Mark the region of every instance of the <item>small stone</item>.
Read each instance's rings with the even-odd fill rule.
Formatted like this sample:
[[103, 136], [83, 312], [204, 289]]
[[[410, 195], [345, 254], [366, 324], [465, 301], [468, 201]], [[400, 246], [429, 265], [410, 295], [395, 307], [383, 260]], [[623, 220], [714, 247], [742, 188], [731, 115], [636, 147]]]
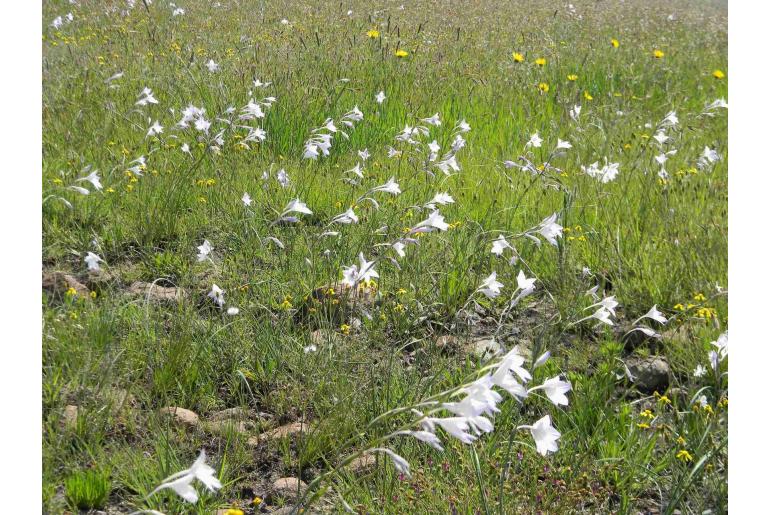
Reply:
[[77, 279], [73, 276], [62, 272], [43, 272], [42, 279], [42, 288], [52, 293], [59, 295], [63, 295], [71, 288], [75, 291], [80, 298], [90, 299], [90, 290]]
[[62, 418], [62, 422], [67, 429], [74, 429], [77, 427], [78, 411], [78, 406], [74, 405], [65, 406]]
[[458, 338], [452, 335], [442, 335], [437, 338], [435, 343], [436, 347], [446, 352], [450, 352], [458, 348], [460, 344]]
[[348, 470], [355, 474], [362, 474], [368, 472], [375, 467], [376, 463], [376, 457], [372, 454], [364, 454], [351, 461], [348, 465]]
[[493, 338], [486, 338], [484, 339], [479, 339], [471, 341], [469, 350], [477, 357], [483, 359], [488, 359], [501, 353], [503, 349], [499, 343]]
[[166, 287], [155, 284], [137, 281], [128, 288], [128, 292], [133, 295], [139, 296], [150, 301], [157, 302], [178, 302], [184, 299], [184, 290], [174, 287]]
[[669, 385], [670, 379], [670, 368], [664, 357], [646, 357], [644, 358], [632, 358], [628, 360], [627, 365], [634, 379], [634, 383], [639, 390], [648, 393], [653, 393], [654, 391], [665, 392]]
[[307, 425], [300, 422], [287, 424], [261, 434], [257, 437], [250, 437], [247, 443], [252, 446], [256, 446], [260, 443], [271, 440], [279, 440], [283, 438], [294, 436], [307, 430]]
[[234, 408], [229, 408], [212, 413], [208, 418], [213, 421], [217, 421], [233, 419], [238, 420], [246, 420], [256, 418], [256, 413], [252, 410], [239, 407], [232, 407]]
[[245, 434], [248, 430], [246, 422], [247, 421], [231, 419], [226, 419], [222, 420], [211, 420], [203, 422], [202, 425], [204, 430], [210, 433], [221, 436], [225, 436], [230, 433], [236, 433]]
[[299, 479], [294, 477], [285, 477], [277, 480], [273, 483], [270, 498], [271, 501], [277, 498], [282, 498], [288, 500], [292, 500], [297, 499], [298, 495], [302, 495], [307, 487], [305, 483]]
[[199, 422], [199, 417], [195, 412], [181, 407], [164, 407], [159, 410], [160, 414], [168, 415], [172, 417], [175, 422], [192, 427], [197, 426]]

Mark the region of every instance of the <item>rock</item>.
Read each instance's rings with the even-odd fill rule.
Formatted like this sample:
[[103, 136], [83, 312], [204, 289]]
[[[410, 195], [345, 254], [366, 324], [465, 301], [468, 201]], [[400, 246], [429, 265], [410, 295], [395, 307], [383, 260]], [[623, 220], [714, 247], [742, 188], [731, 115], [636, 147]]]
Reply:
[[376, 463], [376, 457], [372, 454], [363, 454], [349, 463], [347, 467], [350, 472], [356, 474], [362, 474], [368, 472], [375, 467]]
[[254, 446], [266, 441], [275, 440], [279, 440], [283, 438], [290, 437], [301, 433], [307, 430], [307, 425], [300, 422], [287, 424], [261, 434], [257, 437], [253, 437], [249, 438], [248, 443], [249, 445]]
[[481, 339], [476, 339], [471, 341], [468, 347], [469, 352], [481, 359], [488, 359], [501, 353], [503, 349], [499, 343], [493, 338], [483, 338]]
[[436, 339], [435, 346], [442, 352], [448, 354], [452, 354], [456, 352], [461, 347], [460, 340], [456, 337], [452, 335], [441, 335]]
[[643, 358], [632, 358], [628, 360], [627, 365], [629, 370], [634, 378], [634, 383], [639, 390], [648, 393], [653, 393], [654, 391], [665, 392], [669, 385], [670, 379], [670, 368], [664, 357], [647, 357]]
[[42, 288], [56, 295], [64, 295], [70, 288], [74, 289], [78, 297], [88, 299], [90, 299], [90, 290], [77, 279], [73, 276], [62, 272], [43, 272], [42, 277]]
[[171, 416], [175, 422], [188, 426], [193, 427], [197, 426], [199, 422], [199, 417], [195, 412], [181, 407], [164, 407], [159, 410], [159, 414]]
[[310, 335], [310, 342], [318, 347], [327, 345], [331, 343], [335, 343], [341, 340], [340, 336], [336, 333], [332, 331], [324, 329], [320, 329], [313, 331]]
[[237, 433], [244, 434], [248, 432], [247, 422], [243, 420], [227, 419], [223, 420], [214, 420], [204, 421], [202, 424], [204, 431], [221, 436], [225, 436], [231, 433]]
[[66, 405], [62, 417], [62, 422], [65, 428], [72, 430], [76, 429], [77, 425], [78, 413], [78, 406], [74, 405]]
[[156, 284], [136, 281], [128, 288], [129, 294], [135, 295], [154, 302], [178, 302], [184, 299], [185, 295], [181, 288], [160, 286]]
[[208, 419], [212, 421], [218, 421], [235, 419], [236, 420], [247, 420], [256, 418], [256, 413], [252, 410], [239, 407], [234, 407], [218, 411], [211, 414]]
[[269, 498], [271, 502], [278, 498], [281, 498], [287, 500], [294, 500], [303, 494], [307, 486], [304, 482], [297, 478], [293, 477], [285, 477], [277, 480], [273, 483], [271, 493]]

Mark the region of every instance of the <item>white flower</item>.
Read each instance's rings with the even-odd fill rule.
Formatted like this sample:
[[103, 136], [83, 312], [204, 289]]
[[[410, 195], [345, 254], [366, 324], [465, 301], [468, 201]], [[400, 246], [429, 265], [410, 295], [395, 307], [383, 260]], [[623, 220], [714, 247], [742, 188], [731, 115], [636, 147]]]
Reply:
[[556, 238], [562, 237], [562, 231], [563, 227], [557, 223], [556, 224], [557, 213], [555, 213], [545, 219], [540, 223], [538, 232], [550, 243], [555, 246], [558, 244]]
[[276, 179], [283, 188], [285, 188], [289, 185], [290, 181], [290, 179], [287, 173], [284, 169], [280, 169], [277, 173], [276, 175]]
[[394, 195], [397, 195], [401, 193], [398, 183], [395, 182], [395, 178], [391, 177], [385, 184], [376, 187], [371, 190], [370, 189], [370, 193], [378, 192], [380, 191], [390, 193]]
[[307, 354], [311, 352], [315, 352], [318, 350], [317, 349], [316, 345], [312, 344], [303, 348], [304, 353]]
[[188, 143], [183, 143], [180, 149], [183, 152], [187, 153], [188, 155], [192, 155], [191, 152], [190, 148]]
[[660, 124], [661, 127], [674, 127], [678, 125], [679, 121], [675, 111], [670, 111], [663, 120]]
[[492, 246], [491, 253], [498, 256], [501, 256], [506, 248], [513, 249], [513, 248], [503, 235], [500, 235], [497, 239], [493, 241]]
[[171, 489], [186, 501], [192, 503], [197, 502], [198, 498], [197, 491], [190, 485], [195, 478], [202, 483], [208, 490], [213, 492], [222, 487], [221, 483], [215, 476], [216, 471], [205, 463], [206, 457], [205, 451], [200, 451], [202, 452], [190, 468], [179, 472], [165, 479], [163, 483], [149, 494], [148, 497], [163, 489]]
[[[98, 170], [94, 170], [88, 175], [84, 177], [78, 179], [74, 182], [88, 181], [93, 185], [95, 189], [100, 190], [104, 187], [101, 184]], [[84, 171], [88, 171], [87, 167]]]
[[224, 295], [224, 291], [214, 283], [211, 290], [207, 295], [217, 306], [222, 307], [225, 302]]
[[427, 419], [427, 422], [432, 425], [434, 424], [439, 426], [450, 435], [465, 444], [469, 444], [476, 440], [477, 437], [469, 433], [470, 427], [467, 417], [447, 417], [445, 418], [431, 418]]
[[540, 389], [544, 390], [545, 394], [553, 404], [557, 406], [562, 405], [568, 405], [568, 399], [565, 394], [571, 390], [572, 386], [570, 382], [561, 380], [558, 375], [549, 379], [548, 379], [541, 385], [533, 388], [528, 391], [531, 392]]
[[208, 240], [204, 240], [203, 244], [197, 247], [198, 250], [197, 261], [201, 262], [207, 259], [213, 248]]
[[558, 139], [557, 146], [557, 150], [562, 149], [568, 149], [572, 148], [572, 144], [567, 141], [564, 141], [560, 139]]
[[558, 449], [557, 441], [561, 435], [551, 424], [550, 416], [546, 415], [528, 428], [531, 432], [536, 444], [537, 452], [544, 456], [545, 456], [550, 452], [556, 452]]
[[347, 211], [339, 215], [338, 215], [331, 219], [331, 223], [335, 223], [350, 224], [358, 223], [359, 219], [352, 208], [349, 208]]
[[457, 126], [457, 130], [462, 133], [466, 133], [470, 131], [471, 127], [464, 119], [459, 122]]
[[342, 283], [350, 286], [354, 286], [360, 282], [365, 281], [369, 281], [379, 277], [378, 273], [374, 270], [375, 261], [367, 262], [362, 252], [359, 255], [360, 266], [352, 265], [349, 267], [343, 267], [343, 278]]
[[384, 91], [380, 91], [375, 97], [375, 99], [378, 104], [382, 104], [386, 98]]
[[587, 167], [581, 166], [582, 171], [591, 177], [597, 179], [603, 183], [607, 183], [615, 179], [619, 172], [619, 163], [612, 163], [606, 164], [599, 169], [598, 162], [595, 162]]
[[149, 128], [147, 132], [146, 137], [150, 137], [155, 136], [163, 132], [163, 127], [159, 124], [160, 123], [156, 120]]
[[653, 136], [654, 139], [661, 145], [670, 139], [670, 137], [666, 135], [664, 131], [662, 130], [658, 130]]
[[727, 357], [728, 351], [728, 331], [726, 331], [719, 336], [717, 340], [711, 343], [717, 350], [719, 354], [720, 359]]
[[501, 360], [498, 370], [502, 369], [506, 371], [514, 372], [524, 383], [532, 379], [531, 375], [523, 366], [525, 360], [523, 356], [521, 356], [518, 346], [514, 346]]
[[491, 423], [483, 415], [496, 413], [500, 411], [496, 406], [498, 402], [502, 401], [502, 396], [492, 389], [495, 383], [491, 375], [487, 374], [469, 384], [459, 391], [467, 395], [461, 402], [443, 403], [442, 407], [447, 409], [457, 415], [468, 417], [469, 424], [486, 432], [491, 431]]
[[599, 321], [608, 325], [613, 326], [614, 324], [610, 318], [611, 316], [611, 312], [604, 307], [601, 307], [595, 312], [587, 318], [593, 318]]
[[537, 280], [535, 277], [527, 278], [522, 269], [517, 276], [517, 287], [523, 292], [531, 292], [535, 290], [534, 284]]
[[578, 121], [581, 111], [582, 108], [581, 105], [575, 105], [574, 107], [570, 109], [569, 114], [573, 121]]
[[139, 96], [139, 100], [134, 104], [137, 105], [144, 106], [148, 104], [158, 104], [158, 100], [154, 96], [152, 90], [149, 88], [145, 87], [142, 91]]
[[481, 284], [478, 291], [480, 292], [489, 298], [493, 299], [500, 295], [500, 290], [504, 285], [500, 282], [496, 280], [497, 275], [496, 272], [492, 272]]
[[645, 318], [650, 318], [648, 319], [654, 320], [662, 324], [666, 324], [668, 320], [666, 318], [657, 308], [657, 305], [654, 305], [649, 311], [634, 322], [634, 325], [640, 321]]
[[702, 169], [709, 165], [714, 163], [722, 157], [717, 153], [715, 149], [712, 149], [705, 145], [703, 152], [698, 161], [698, 167]]
[[235, 307], [229, 307], [226, 312], [228, 315], [233, 316], [238, 315], [240, 311], [239, 308]]
[[427, 443], [439, 451], [444, 451], [440, 439], [432, 432], [422, 430], [424, 431], [398, 431], [396, 434], [406, 435], [411, 436], [423, 442]]
[[283, 214], [287, 214], [291, 212], [295, 212], [309, 215], [313, 214], [306, 204], [302, 202], [298, 199], [292, 199], [287, 205], [284, 209]]
[[217, 72], [219, 70], [220, 66], [220, 65], [216, 63], [213, 59], [210, 59], [206, 64], [206, 66], [211, 73]]
[[64, 22], [62, 16], [58, 16], [51, 22], [50, 26], [56, 29], [60, 29]]
[[550, 351], [545, 351], [541, 356], [537, 358], [533, 364], [533, 369], [539, 368], [541, 366], [545, 364], [550, 357]]
[[699, 363], [695, 369], [694, 368], [693, 375], [694, 377], [699, 378], [705, 375], [706, 373], [706, 369], [700, 364]]
[[430, 125], [435, 126], [440, 126], [441, 122], [439, 118], [439, 113], [435, 113], [432, 117], [419, 119], [422, 121]]
[[100, 269], [99, 262], [104, 262], [102, 258], [96, 254], [89, 251], [84, 259], [84, 263], [85, 262], [89, 271], [99, 271]]
[[389, 449], [385, 448], [373, 448], [368, 452], [381, 452], [387, 454], [391, 459], [396, 470], [404, 474], [408, 477], [411, 477], [410, 470], [410, 466], [408, 462], [402, 457], [395, 453]]
[[443, 217], [438, 210], [433, 210], [430, 214], [427, 219], [420, 222], [409, 231], [410, 234], [431, 232], [435, 229], [446, 231], [450, 226], [445, 222]]
[[367, 148], [365, 148], [365, 149], [361, 151], [357, 151], [357, 153], [362, 160], [364, 161], [368, 160], [368, 159], [371, 155]]
[[455, 202], [452, 196], [446, 193], [437, 193], [430, 201], [423, 206], [424, 207], [434, 210], [436, 204], [442, 205], [446, 205], [451, 204]]
[[619, 304], [616, 300], [614, 296], [610, 296], [604, 298], [598, 303], [588, 307], [587, 309], [594, 307], [599, 306], [607, 310], [614, 316], [616, 316], [615, 309]]
[[530, 147], [538, 148], [541, 147], [543, 141], [537, 132], [535, 134], [531, 135], [531, 137], [525, 146], [525, 148]]
[[241, 199], [245, 207], [250, 207], [253, 201], [249, 194], [245, 192], [242, 197]]

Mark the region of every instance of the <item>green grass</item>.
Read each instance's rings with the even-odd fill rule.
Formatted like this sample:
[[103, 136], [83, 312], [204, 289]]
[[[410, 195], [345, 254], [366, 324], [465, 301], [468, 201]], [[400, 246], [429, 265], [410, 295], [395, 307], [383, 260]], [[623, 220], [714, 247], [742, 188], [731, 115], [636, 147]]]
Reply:
[[[99, 501], [122, 511], [150, 508], [169, 513], [206, 513], [235, 504], [248, 512], [277, 477], [302, 477], [307, 483], [412, 419], [400, 414], [367, 428], [378, 415], [457, 386], [480, 369], [477, 357], [435, 345], [440, 335], [492, 335], [554, 357], [534, 374], [533, 385], [561, 373], [573, 383], [569, 406], [557, 408], [535, 394], [522, 405], [506, 396], [492, 432], [468, 447], [443, 434], [444, 453], [402, 436], [390, 446], [412, 465], [413, 479], [401, 478], [383, 454], [368, 475], [332, 475], [335, 493], [326, 493], [317, 507], [340, 512], [343, 502], [364, 513], [549, 513], [592, 512], [633, 513], [651, 507], [693, 513], [727, 511], [727, 379], [708, 367], [709, 343], [727, 328], [727, 113], [703, 116], [705, 104], [727, 97], [727, 81], [711, 77], [716, 68], [728, 74], [726, 2], [575, 2], [576, 15], [559, 2], [424, 2], [399, 9], [400, 3], [254, 2], [177, 2], [187, 13], [177, 17], [163, 0], [122, 13], [125, 3], [46, 1], [43, 5], [43, 269], [71, 273], [94, 292], [94, 299], [49, 292], [43, 297], [43, 503], [50, 514], [95, 499], [83, 486], [98, 483], [79, 472], [95, 465], [110, 481]], [[284, 423], [306, 420], [312, 429], [299, 440], [249, 447], [242, 436], [181, 428], [156, 414], [162, 406], [182, 406], [205, 418], [219, 410], [239, 406], [266, 414], [249, 431], [252, 436]], [[386, 157], [397, 133], [438, 112], [443, 123], [424, 138], [448, 149], [456, 122], [470, 123], [457, 174], [428, 176], [417, 159]], [[313, 289], [339, 281], [342, 267], [356, 263], [359, 252], [379, 260], [376, 304], [342, 317], [338, 308], [302, 310]], [[574, 323], [593, 301], [583, 293], [597, 283], [620, 302], [617, 319], [624, 328], [655, 304], [670, 319], [661, 340], [624, 346], [621, 331]], [[190, 506], [168, 491], [144, 499], [164, 478], [190, 465], [203, 447], [225, 487]], [[646, 355], [665, 355], [672, 368], [670, 404], [638, 391], [623, 378], [623, 361]], [[452, 229], [422, 235], [395, 267], [385, 246], [428, 215], [416, 207], [445, 191], [456, 201], [440, 209]], [[365, 114], [346, 139], [336, 136], [328, 158], [302, 160], [303, 146], [313, 129], [356, 106]], [[228, 107], [243, 108], [252, 90], [256, 99], [273, 95], [277, 100], [258, 123], [267, 133], [266, 142], [239, 146], [246, 131], [216, 121]], [[188, 104], [205, 108], [213, 134], [225, 128], [220, 152], [198, 145], [196, 130], [174, 128]], [[562, 434], [559, 452], [542, 458], [528, 433], [514, 430], [547, 414]], [[480, 325], [471, 326], [457, 313], [492, 270], [506, 287], [494, 302], [475, 294]], [[159, 304], [126, 293], [134, 280], [184, 288], [183, 302]], [[356, 203], [359, 224], [327, 227], [328, 221], [393, 176], [404, 193]], [[672, 110], [680, 121], [669, 133], [668, 180], [659, 179], [655, 127]], [[516, 237], [554, 212], [565, 231], [557, 246]], [[549, 162], [560, 170], [537, 175], [502, 165], [525, 154], [536, 166], [546, 163], [559, 138], [574, 146]], [[537, 279], [537, 291], [500, 319], [520, 268]], [[87, 164], [99, 170], [104, 189], [85, 196], [69, 189]], [[314, 213], [295, 224], [272, 224], [292, 198], [301, 198]], [[619, 163], [618, 179], [603, 185], [580, 168], [606, 159]], [[491, 242], [504, 233], [522, 258], [514, 266], [490, 253]], [[341, 181], [365, 147], [371, 152], [359, 187]], [[226, 305], [240, 308], [238, 316], [227, 316], [206, 298], [213, 283], [225, 290]], [[88, 274], [83, 258], [89, 250], [104, 258], [102, 275]], [[335, 333], [306, 355], [313, 329]], [[143, 87], [151, 87], [159, 105], [135, 106]], [[707, 167], [696, 166], [705, 145], [722, 157]], [[206, 238], [214, 248], [211, 261], [197, 262], [197, 248]], [[125, 172], [141, 154], [148, 159], [142, 176]], [[61, 422], [66, 405], [79, 406], [76, 424]], [[75, 20], [55, 30], [48, 24], [71, 10]], [[160, 121], [164, 133], [147, 138], [148, 119]], [[524, 148], [535, 131], [543, 138], [542, 148]], [[701, 393], [707, 395], [710, 411], [692, 407]], [[291, 181], [285, 189], [274, 178], [284, 168]], [[710, 372], [699, 379], [691, 373], [699, 363]], [[577, 122], [568, 113], [575, 103], [583, 106]], [[127, 391], [131, 400], [117, 403], [115, 390]], [[257, 91], [251, 82], [258, 78], [273, 85]], [[216, 74], [204, 67], [209, 58], [221, 65]], [[240, 200], [245, 191], [254, 199], [249, 209]], [[380, 106], [374, 98], [381, 89], [388, 97]], [[410, 52], [404, 59], [393, 56], [396, 47]], [[265, 239], [270, 235], [284, 243], [284, 250]], [[693, 461], [676, 458], [686, 448]], [[339, 237], [319, 236], [331, 228]]]

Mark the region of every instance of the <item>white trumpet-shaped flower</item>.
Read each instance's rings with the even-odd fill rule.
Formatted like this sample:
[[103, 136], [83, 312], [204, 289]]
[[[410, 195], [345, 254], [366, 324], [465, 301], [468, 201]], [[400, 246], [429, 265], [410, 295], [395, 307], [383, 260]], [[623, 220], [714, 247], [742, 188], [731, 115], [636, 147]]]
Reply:
[[547, 379], [542, 385], [529, 389], [530, 393], [536, 390], [543, 390], [546, 395], [553, 404], [557, 406], [562, 405], [568, 405], [569, 401], [565, 394], [573, 388], [569, 381], [564, 381], [558, 376]]
[[492, 272], [481, 284], [478, 291], [486, 296], [491, 299], [496, 298], [500, 293], [500, 289], [504, 286], [502, 282], [497, 281], [497, 276], [496, 272]]
[[206, 457], [205, 451], [201, 451], [199, 456], [190, 468], [179, 472], [165, 479], [163, 483], [151, 492], [148, 497], [163, 489], [170, 489], [189, 503], [194, 503], [198, 501], [198, 493], [192, 486], [192, 481], [197, 480], [203, 484], [209, 491], [213, 492], [221, 488], [222, 484], [215, 476], [216, 470], [205, 463]]
[[208, 240], [204, 240], [203, 244], [197, 247], [198, 251], [197, 260], [199, 262], [205, 261], [209, 256], [213, 248]]
[[84, 259], [84, 263], [85, 262], [89, 271], [99, 271], [100, 267], [99, 263], [104, 262], [102, 258], [96, 254], [89, 251]]

